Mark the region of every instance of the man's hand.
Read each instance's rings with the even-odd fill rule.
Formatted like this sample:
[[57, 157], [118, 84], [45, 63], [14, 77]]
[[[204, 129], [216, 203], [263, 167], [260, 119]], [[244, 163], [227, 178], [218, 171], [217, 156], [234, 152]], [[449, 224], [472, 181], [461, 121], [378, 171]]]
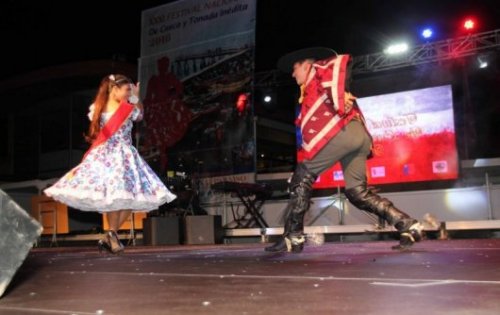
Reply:
[[354, 103], [357, 98], [358, 97], [353, 96], [350, 92], [345, 92], [344, 97], [345, 114], [349, 113], [354, 105]]

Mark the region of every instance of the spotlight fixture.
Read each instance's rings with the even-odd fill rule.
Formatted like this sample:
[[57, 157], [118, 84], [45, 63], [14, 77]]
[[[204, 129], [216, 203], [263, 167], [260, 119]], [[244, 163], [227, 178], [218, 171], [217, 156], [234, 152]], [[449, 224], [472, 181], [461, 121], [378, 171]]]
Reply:
[[423, 30], [421, 34], [423, 38], [428, 39], [432, 37], [433, 35], [433, 30], [431, 28], [427, 28]]
[[477, 59], [479, 68], [482, 69], [487, 68], [488, 66], [488, 61], [483, 57], [478, 57]]
[[474, 19], [470, 18], [467, 18], [464, 22], [463, 26], [465, 30], [470, 31], [472, 31], [475, 27], [476, 23], [475, 23]]
[[409, 50], [407, 49], [409, 48], [407, 43], [399, 43], [390, 46], [384, 51], [385, 53], [390, 55], [401, 54]]

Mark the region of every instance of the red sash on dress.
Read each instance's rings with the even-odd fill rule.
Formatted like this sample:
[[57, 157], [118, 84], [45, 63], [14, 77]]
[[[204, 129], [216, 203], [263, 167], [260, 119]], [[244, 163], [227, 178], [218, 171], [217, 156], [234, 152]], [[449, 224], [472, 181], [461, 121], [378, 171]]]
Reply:
[[101, 129], [98, 135], [90, 147], [83, 156], [82, 160], [85, 159], [88, 154], [96, 147], [106, 142], [122, 125], [128, 117], [134, 108], [134, 105], [128, 103], [122, 100], [118, 109], [114, 112], [112, 116], [105, 125]]
[[[114, 112], [112, 116], [100, 131], [96, 138], [92, 143], [90, 147], [83, 156], [82, 161], [84, 160], [91, 151], [100, 145], [106, 142], [120, 128], [129, 116], [133, 109], [134, 109], [134, 105], [130, 104], [125, 101], [122, 101], [118, 109]], [[66, 176], [73, 177], [78, 169], [79, 165], [71, 171]]]

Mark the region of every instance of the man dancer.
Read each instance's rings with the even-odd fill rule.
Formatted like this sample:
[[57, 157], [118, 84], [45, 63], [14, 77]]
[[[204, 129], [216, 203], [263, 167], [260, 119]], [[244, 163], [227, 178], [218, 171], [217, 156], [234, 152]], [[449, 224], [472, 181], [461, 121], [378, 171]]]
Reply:
[[391, 201], [376, 194], [374, 190], [367, 186], [366, 161], [371, 152], [372, 140], [365, 126], [362, 114], [355, 101], [357, 99], [349, 92], [350, 74], [350, 55], [338, 55], [331, 49], [320, 47], [313, 47], [292, 52], [279, 59], [278, 68], [283, 71], [291, 72], [301, 90], [300, 100], [301, 110], [296, 122], [301, 131], [304, 160], [298, 164], [289, 182], [290, 199], [287, 208], [288, 214], [286, 219], [282, 238], [271, 246], [264, 248], [268, 252], [302, 252], [305, 241], [303, 221], [304, 215], [310, 206], [313, 184], [318, 176], [339, 161], [342, 166], [346, 186], [345, 194], [349, 201], [358, 208], [376, 215], [395, 227], [400, 234], [400, 242], [394, 249], [406, 249], [423, 238], [422, 225], [415, 219], [395, 207]]

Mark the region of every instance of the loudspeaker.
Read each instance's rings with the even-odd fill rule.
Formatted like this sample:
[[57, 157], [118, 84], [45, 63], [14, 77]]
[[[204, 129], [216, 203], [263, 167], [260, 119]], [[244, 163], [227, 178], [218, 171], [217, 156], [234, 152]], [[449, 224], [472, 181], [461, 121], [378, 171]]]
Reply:
[[223, 239], [224, 233], [222, 226], [222, 216], [218, 215], [203, 215], [199, 216], [186, 216], [184, 221], [185, 225], [185, 231], [184, 236], [185, 244], [217, 244], [222, 243]]
[[40, 236], [43, 229], [40, 223], [33, 218], [4, 192], [0, 188], [0, 268], [0, 297], [2, 296], [17, 270], [22, 264], [35, 242]]
[[143, 219], [143, 245], [158, 245], [181, 244], [181, 227], [180, 229], [181, 222], [180, 217], [148, 217]]

